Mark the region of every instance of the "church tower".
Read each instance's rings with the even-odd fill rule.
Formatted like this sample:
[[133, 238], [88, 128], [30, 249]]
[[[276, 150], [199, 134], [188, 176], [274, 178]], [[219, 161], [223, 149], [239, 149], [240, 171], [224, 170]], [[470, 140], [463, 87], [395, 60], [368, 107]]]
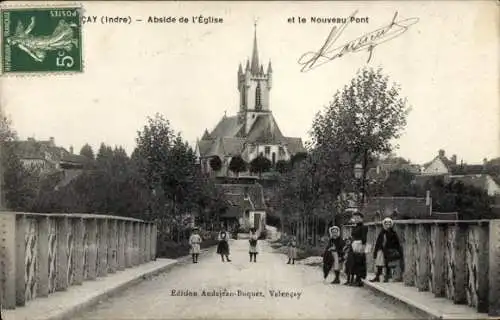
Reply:
[[253, 48], [251, 61], [247, 60], [245, 70], [239, 64], [238, 73], [238, 78], [239, 102], [238, 123], [245, 123], [245, 134], [248, 133], [258, 115], [271, 113], [269, 102], [269, 95], [272, 85], [272, 71], [271, 62], [269, 62], [266, 73], [264, 67], [259, 62], [259, 58], [257, 42], [257, 26], [255, 22]]

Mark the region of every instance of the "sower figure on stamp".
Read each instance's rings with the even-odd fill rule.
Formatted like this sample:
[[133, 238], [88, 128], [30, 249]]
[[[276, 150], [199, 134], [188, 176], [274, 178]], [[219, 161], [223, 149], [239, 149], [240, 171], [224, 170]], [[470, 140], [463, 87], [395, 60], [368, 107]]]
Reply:
[[258, 234], [257, 236], [256, 231], [253, 227], [250, 231], [249, 248], [250, 262], [252, 262], [252, 258], [253, 258], [253, 262], [256, 262], [256, 257], [258, 253], [258, 247], [257, 249], [258, 243]]
[[287, 264], [291, 264], [289, 263], [295, 264], [295, 260], [297, 259], [297, 246], [296, 237], [294, 236], [292, 236], [288, 244], [288, 260]]
[[355, 277], [354, 285], [359, 286], [363, 286], [362, 279], [366, 279], [367, 272], [366, 259], [366, 255], [365, 250], [366, 246], [368, 229], [363, 223], [363, 215], [359, 212], [355, 212], [352, 217], [356, 225], [353, 229], [351, 234], [352, 238], [353, 256], [354, 271]]
[[376, 274], [374, 279], [370, 280], [372, 282], [379, 282], [384, 267], [385, 269], [384, 282], [388, 282], [391, 277], [391, 269], [399, 265], [403, 258], [403, 251], [397, 234], [393, 228], [393, 221], [390, 217], [383, 220], [383, 228], [377, 238], [374, 249], [373, 256], [377, 269]]
[[199, 231], [197, 227], [193, 227], [192, 233], [189, 240], [190, 249], [190, 253], [192, 256], [192, 262], [194, 263], [198, 263], [198, 257], [200, 253], [201, 249], [201, 244], [202, 240], [200, 235], [198, 234], [198, 230]]
[[220, 231], [218, 238], [219, 244], [218, 242], [217, 250], [217, 254], [221, 255], [222, 262], [225, 262], [224, 257], [225, 256], [227, 260], [227, 262], [232, 262], [229, 258], [229, 248], [228, 239], [229, 237], [226, 231], [224, 229]]
[[334, 271], [335, 277], [331, 284], [340, 284], [340, 277], [339, 279], [341, 267], [344, 259], [343, 254], [344, 242], [341, 237], [340, 227], [334, 226], [329, 229], [330, 238], [327, 246], [327, 250], [333, 258], [332, 261], [332, 268]]

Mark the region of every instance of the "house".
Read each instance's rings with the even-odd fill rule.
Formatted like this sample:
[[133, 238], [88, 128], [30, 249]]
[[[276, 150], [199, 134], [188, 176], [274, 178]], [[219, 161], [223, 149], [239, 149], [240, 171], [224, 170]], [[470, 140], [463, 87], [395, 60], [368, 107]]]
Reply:
[[[251, 61], [247, 61], [245, 71], [240, 64], [237, 74], [237, 86], [239, 93], [239, 112], [233, 116], [224, 115], [214, 129], [210, 132], [206, 129], [200, 140], [197, 141], [195, 151], [199, 162], [203, 171], [221, 177], [237, 176], [228, 169], [230, 162], [234, 156], [239, 156], [248, 164], [260, 155], [266, 157], [273, 165], [282, 160], [288, 160], [295, 154], [306, 151], [300, 138], [292, 137], [286, 137], [281, 131], [272, 113], [270, 103], [270, 93], [272, 86], [273, 71], [270, 61], [265, 73], [263, 65], [259, 61], [259, 55], [257, 45], [257, 37], [255, 32], [254, 36], [253, 51]], [[218, 156], [222, 164], [221, 169], [213, 173], [209, 160]], [[248, 171], [238, 174], [238, 176], [247, 176], [252, 174]]]
[[419, 165], [411, 164], [407, 161], [401, 158], [386, 158], [388, 159], [380, 160], [374, 168], [370, 168], [367, 173], [367, 180], [384, 181], [388, 178], [391, 172], [398, 171], [405, 171], [417, 175], [421, 173], [421, 169]]
[[221, 215], [221, 219], [226, 227], [231, 229], [238, 224], [242, 230], [247, 231], [253, 227], [257, 229], [265, 228], [266, 214], [266, 207], [263, 189], [261, 185], [257, 183], [251, 184], [220, 184], [227, 205], [227, 210]]
[[54, 138], [50, 137], [48, 141], [40, 141], [33, 138], [29, 138], [23, 141], [13, 141], [9, 143], [25, 168], [35, 173], [46, 176], [51, 175], [57, 176], [59, 181], [55, 187], [56, 190], [65, 186], [81, 174], [85, 164], [88, 160], [82, 156], [73, 154], [73, 149], [71, 146], [69, 152], [64, 148], [56, 146]]
[[457, 159], [455, 154], [449, 159], [445, 156], [445, 151], [441, 149], [438, 151], [438, 155], [431, 161], [423, 165], [422, 175], [441, 175], [450, 174], [453, 167], [457, 165]]
[[467, 174], [463, 175], [450, 175], [450, 179], [453, 181], [459, 181], [466, 185], [470, 185], [480, 189], [485, 190], [488, 195], [493, 197], [500, 196], [500, 184], [488, 174]]

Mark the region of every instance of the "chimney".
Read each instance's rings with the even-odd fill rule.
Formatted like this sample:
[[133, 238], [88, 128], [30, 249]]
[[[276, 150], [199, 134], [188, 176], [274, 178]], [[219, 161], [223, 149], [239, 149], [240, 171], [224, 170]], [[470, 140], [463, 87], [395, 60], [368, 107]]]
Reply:
[[442, 149], [441, 148], [438, 152], [439, 157], [444, 157], [445, 155], [445, 151]]
[[49, 141], [50, 139], [50, 144], [52, 147], [55, 146], [55, 141], [54, 137], [50, 137]]
[[488, 162], [488, 160], [489, 159], [485, 158], [483, 160], [483, 165], [486, 166]]
[[457, 163], [457, 157], [454, 153], [454, 155], [452, 155], [451, 160], [452, 163], [456, 165]]
[[74, 153], [74, 149], [73, 146], [70, 146], [69, 150], [71, 155], [72, 154]]

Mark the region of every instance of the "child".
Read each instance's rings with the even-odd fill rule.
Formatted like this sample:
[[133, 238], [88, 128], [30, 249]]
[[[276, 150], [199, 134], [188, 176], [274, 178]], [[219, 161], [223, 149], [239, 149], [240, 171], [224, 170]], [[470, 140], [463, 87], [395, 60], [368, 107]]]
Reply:
[[256, 233], [255, 227], [250, 230], [249, 248], [250, 262], [252, 262], [252, 258], [253, 258], [253, 262], [256, 262], [256, 257], [258, 253], [258, 246], [257, 248], [258, 242], [258, 236]]
[[291, 239], [288, 244], [288, 256], [289, 260], [288, 260], [287, 264], [291, 264], [290, 263], [294, 264], [296, 259], [297, 259], [297, 247], [296, 249], [297, 244], [296, 241], [295, 236], [292, 236]]
[[350, 285], [354, 283], [354, 275], [353, 271], [354, 261], [353, 251], [352, 244], [352, 237], [351, 239], [350, 237], [346, 239], [345, 245], [343, 250], [345, 259], [345, 271], [347, 279], [347, 281], [343, 284], [346, 285]]
[[202, 240], [199, 234], [198, 233], [198, 228], [194, 227], [193, 230], [189, 240], [190, 248], [190, 253], [192, 256], [192, 262], [194, 263], [198, 263], [198, 257], [200, 253], [200, 247]]
[[217, 248], [217, 254], [221, 255], [222, 262], [226, 262], [224, 260], [224, 255], [226, 258], [228, 263], [232, 261], [229, 258], [229, 251], [228, 236], [226, 231], [222, 230], [219, 234], [218, 240], [219, 242]]

